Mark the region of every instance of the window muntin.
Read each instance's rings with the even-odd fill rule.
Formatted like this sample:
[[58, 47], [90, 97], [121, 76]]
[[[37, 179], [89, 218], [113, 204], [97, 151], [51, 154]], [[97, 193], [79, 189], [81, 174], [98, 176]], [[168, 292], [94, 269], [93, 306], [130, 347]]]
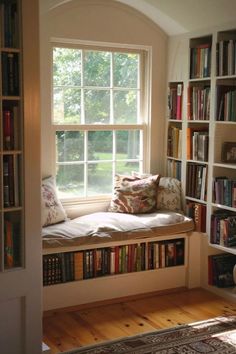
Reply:
[[59, 47], [55, 46], [53, 50], [53, 108], [52, 121], [55, 134], [57, 183], [59, 190], [60, 197], [64, 199], [83, 198], [93, 197], [112, 194], [113, 178], [116, 173], [123, 174], [131, 174], [131, 171], [143, 171], [143, 143], [145, 127], [140, 115], [141, 110], [140, 63], [141, 53], [132, 53]]

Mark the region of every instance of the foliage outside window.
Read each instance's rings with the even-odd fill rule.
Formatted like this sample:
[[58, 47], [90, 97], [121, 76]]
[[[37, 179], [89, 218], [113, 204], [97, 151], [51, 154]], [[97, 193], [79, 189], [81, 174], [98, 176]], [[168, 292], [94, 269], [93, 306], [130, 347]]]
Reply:
[[133, 171], [143, 171], [143, 153], [144, 123], [140, 113], [142, 107], [141, 74], [141, 53], [126, 51], [110, 51], [98, 49], [82, 49], [54, 46], [53, 51], [53, 116], [52, 121], [55, 132], [56, 160], [56, 172], [57, 184], [61, 198], [86, 198], [112, 194], [114, 174], [129, 174]]

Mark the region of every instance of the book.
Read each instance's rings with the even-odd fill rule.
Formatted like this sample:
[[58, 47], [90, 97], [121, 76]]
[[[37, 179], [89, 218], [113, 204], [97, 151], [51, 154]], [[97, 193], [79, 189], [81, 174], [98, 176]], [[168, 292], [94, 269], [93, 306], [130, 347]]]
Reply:
[[5, 241], [4, 244], [4, 257], [5, 261], [4, 262], [6, 267], [9, 268], [14, 266], [13, 249], [13, 225], [10, 221], [6, 220], [5, 219], [4, 228]]
[[184, 239], [179, 239], [175, 241], [176, 255], [176, 265], [184, 265], [185, 253]]
[[83, 252], [74, 252], [74, 280], [79, 280], [83, 279]]
[[233, 270], [234, 266], [236, 263], [236, 256], [232, 254], [224, 253], [222, 254], [209, 256], [210, 270], [210, 277], [209, 282], [210, 284], [218, 287], [223, 288], [234, 286], [233, 274]]
[[4, 149], [6, 150], [10, 150], [13, 148], [13, 144], [12, 127], [12, 114], [10, 110], [3, 110], [3, 141]]
[[183, 86], [182, 84], [178, 84], [177, 87], [177, 97], [176, 118], [177, 120], [181, 120], [182, 118], [182, 94]]

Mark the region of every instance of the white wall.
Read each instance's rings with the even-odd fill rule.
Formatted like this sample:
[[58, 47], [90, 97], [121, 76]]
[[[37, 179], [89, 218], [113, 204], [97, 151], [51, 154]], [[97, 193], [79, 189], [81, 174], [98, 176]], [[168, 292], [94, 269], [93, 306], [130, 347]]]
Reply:
[[167, 49], [167, 43], [168, 37], [159, 27], [146, 17], [137, 11], [126, 5], [110, 0], [72, 0], [54, 8], [49, 11], [45, 11], [42, 6], [40, 23], [41, 29], [41, 71], [42, 135], [42, 172], [43, 176], [51, 174], [54, 170], [51, 164], [53, 148], [50, 144], [50, 139], [52, 132], [50, 128], [50, 118], [51, 113], [50, 102], [50, 38], [54, 37], [72, 39], [104, 42], [133, 45], [148, 46], [152, 48], [151, 99], [150, 115], [151, 123], [151, 154], [150, 169], [152, 173], [164, 173], [165, 143], [166, 75]]

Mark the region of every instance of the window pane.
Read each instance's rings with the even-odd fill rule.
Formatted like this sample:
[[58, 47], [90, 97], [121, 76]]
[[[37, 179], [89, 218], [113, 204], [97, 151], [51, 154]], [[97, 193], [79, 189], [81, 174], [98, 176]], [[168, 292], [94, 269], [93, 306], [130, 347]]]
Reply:
[[133, 124], [138, 122], [137, 111], [137, 91], [131, 90], [127, 91], [122, 90], [122, 91], [115, 90], [114, 93], [114, 120], [115, 124]]
[[84, 85], [87, 86], [92, 86], [109, 87], [110, 85], [110, 56], [111, 54], [107, 52], [91, 51], [84, 51]]
[[89, 163], [88, 166], [88, 196], [106, 194], [111, 194], [112, 190], [112, 163], [110, 162], [103, 162], [101, 163], [95, 163], [93, 164]]
[[108, 90], [85, 90], [85, 123], [88, 124], [105, 124], [109, 123], [110, 109], [110, 95]]
[[60, 162], [79, 161], [83, 161], [84, 159], [84, 134], [83, 132], [73, 131], [57, 131], [56, 133], [57, 155], [57, 161]]
[[111, 160], [112, 158], [112, 146], [113, 148], [112, 137], [113, 135], [111, 131], [89, 131], [88, 134], [88, 159], [91, 160]]
[[114, 86], [116, 87], [137, 88], [138, 88], [138, 66], [139, 56], [138, 54], [120, 53], [114, 53]]
[[74, 165], [70, 164], [68, 165], [60, 165], [58, 166], [56, 179], [58, 188], [59, 196], [61, 198], [83, 197], [84, 195], [84, 166], [83, 164], [79, 165], [75, 164]]
[[59, 124], [81, 124], [81, 89], [72, 88], [64, 89], [59, 88], [55, 87], [54, 90], [54, 123]]
[[128, 131], [117, 131], [116, 134], [116, 158], [117, 160], [126, 159], [139, 159], [141, 154], [140, 153], [140, 131], [136, 130], [130, 130]]
[[81, 86], [81, 50], [76, 49], [64, 48], [53, 48], [53, 85], [74, 86]]
[[139, 162], [129, 162], [126, 161], [122, 162], [117, 162], [116, 165], [116, 174], [120, 174], [131, 175], [133, 170], [134, 171], [139, 172]]
[[54, 87], [53, 94], [53, 121], [58, 124], [62, 124], [64, 121], [64, 100], [63, 89], [56, 87]]

